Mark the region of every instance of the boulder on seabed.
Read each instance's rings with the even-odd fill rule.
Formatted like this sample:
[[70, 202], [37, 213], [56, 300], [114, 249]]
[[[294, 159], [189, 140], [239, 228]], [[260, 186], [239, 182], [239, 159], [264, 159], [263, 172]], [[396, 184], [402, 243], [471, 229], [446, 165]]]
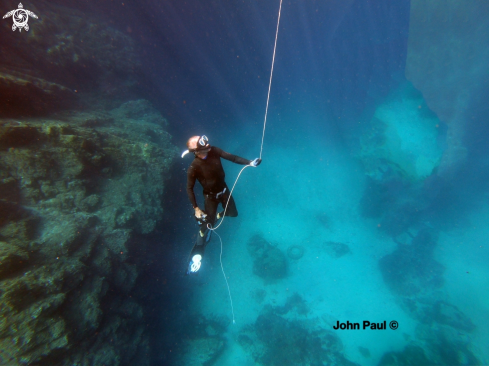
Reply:
[[250, 238], [247, 244], [249, 252], [253, 259], [253, 273], [267, 280], [274, 280], [284, 278], [287, 274], [287, 266], [285, 254], [279, 249], [270, 244], [260, 235], [255, 235]]

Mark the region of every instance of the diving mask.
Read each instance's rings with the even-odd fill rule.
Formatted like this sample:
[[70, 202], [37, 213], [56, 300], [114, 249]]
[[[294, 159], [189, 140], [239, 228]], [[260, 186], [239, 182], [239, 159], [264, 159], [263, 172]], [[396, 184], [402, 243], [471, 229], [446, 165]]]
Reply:
[[211, 147], [209, 143], [207, 142], [209, 141], [206, 135], [202, 135], [201, 137], [200, 135], [197, 145], [197, 147], [193, 149], [189, 149], [183, 152], [181, 156], [182, 158], [187, 154], [191, 152], [198, 154], [199, 153], [206, 153], [210, 151]]

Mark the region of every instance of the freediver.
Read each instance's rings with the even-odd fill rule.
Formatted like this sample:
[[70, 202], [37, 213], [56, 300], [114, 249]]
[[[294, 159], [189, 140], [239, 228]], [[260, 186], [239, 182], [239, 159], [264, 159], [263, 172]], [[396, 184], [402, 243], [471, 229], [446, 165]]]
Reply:
[[[182, 154], [182, 158], [191, 151], [195, 156], [187, 172], [187, 194], [194, 210], [194, 214], [200, 226], [196, 242], [191, 252], [187, 272], [187, 274], [196, 273], [200, 269], [205, 248], [210, 239], [212, 231], [207, 226], [213, 227], [215, 221], [222, 218], [224, 214], [230, 217], [236, 217], [238, 214], [233, 196], [229, 197], [230, 192], [225, 182], [225, 173], [221, 163], [221, 158], [225, 159], [237, 164], [256, 167], [261, 163], [261, 159], [257, 158], [251, 161], [235, 155], [230, 154], [215, 146], [209, 145], [207, 136], [204, 135], [200, 136], [193, 136], [187, 142], [187, 150]], [[204, 198], [204, 212], [199, 208], [193, 191], [196, 179], [202, 185]], [[217, 213], [219, 202], [223, 206], [223, 211]]]

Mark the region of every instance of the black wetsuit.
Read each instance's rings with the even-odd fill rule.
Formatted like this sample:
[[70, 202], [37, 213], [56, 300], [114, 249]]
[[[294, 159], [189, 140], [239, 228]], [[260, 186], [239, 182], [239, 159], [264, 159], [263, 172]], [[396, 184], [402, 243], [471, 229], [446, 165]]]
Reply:
[[[187, 193], [193, 208], [198, 207], [193, 189], [197, 179], [202, 186], [205, 200], [205, 206], [204, 210], [207, 215], [206, 222], [201, 224], [196, 244], [192, 253], [197, 250], [203, 255], [204, 244], [206, 243], [207, 231], [207, 223], [214, 225], [216, 220], [217, 208], [220, 202], [224, 209], [229, 197], [229, 189], [225, 182], [225, 173], [221, 163], [221, 157], [237, 164], [248, 165], [252, 161], [228, 153], [217, 147], [212, 146], [205, 159], [195, 158], [188, 169], [187, 176]], [[226, 216], [236, 217], [238, 214], [233, 197], [231, 197], [226, 212]]]

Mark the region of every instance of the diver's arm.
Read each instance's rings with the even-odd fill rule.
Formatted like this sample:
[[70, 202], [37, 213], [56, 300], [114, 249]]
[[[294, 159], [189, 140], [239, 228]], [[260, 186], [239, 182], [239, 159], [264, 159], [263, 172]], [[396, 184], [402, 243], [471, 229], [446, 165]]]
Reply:
[[248, 165], [252, 162], [251, 161], [235, 155], [229, 153], [224, 151], [221, 149], [214, 146], [211, 148], [222, 158], [237, 164], [244, 165]]
[[194, 169], [191, 165], [187, 173], [187, 189], [186, 187], [188, 197], [194, 209], [198, 208], [195, 195], [193, 189], [195, 185], [196, 178], [195, 174]]
[[194, 169], [191, 165], [187, 173], [187, 192], [188, 196], [193, 208], [194, 208], [194, 214], [197, 219], [200, 219], [204, 214], [204, 212], [198, 207], [195, 196], [193, 188], [194, 188], [196, 179], [194, 171]]

